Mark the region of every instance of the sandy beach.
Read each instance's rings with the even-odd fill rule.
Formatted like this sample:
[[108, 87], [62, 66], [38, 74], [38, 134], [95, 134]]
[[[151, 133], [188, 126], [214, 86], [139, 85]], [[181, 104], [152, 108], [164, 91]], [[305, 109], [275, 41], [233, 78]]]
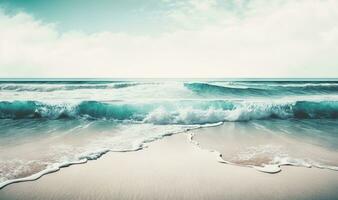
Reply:
[[[144, 149], [139, 151], [123, 153], [109, 152], [99, 159], [85, 164], [64, 168], [57, 172], [44, 176], [36, 181], [19, 183], [10, 185], [0, 190], [0, 200], [25, 199], [25, 200], [70, 199], [158, 199], [271, 199], [338, 199], [338, 175], [337, 171], [313, 168], [294, 167], [288, 166], [283, 168], [282, 172], [275, 174], [262, 173], [252, 168], [236, 166], [217, 162], [217, 154], [201, 148], [189, 142], [189, 133], [180, 133], [151, 143]], [[214, 128], [208, 128], [200, 131], [211, 130]]]

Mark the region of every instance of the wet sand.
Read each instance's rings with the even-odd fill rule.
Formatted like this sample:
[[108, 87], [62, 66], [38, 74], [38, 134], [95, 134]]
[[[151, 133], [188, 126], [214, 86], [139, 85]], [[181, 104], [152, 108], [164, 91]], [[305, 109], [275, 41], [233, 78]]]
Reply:
[[327, 145], [319, 143], [315, 140], [303, 136], [299, 136], [299, 131], [295, 130], [292, 134], [288, 133], [284, 133], [277, 130], [263, 128], [256, 122], [228, 122], [222, 125], [214, 127], [211, 129], [200, 129], [194, 132], [193, 138], [194, 142], [197, 142], [201, 148], [205, 149], [216, 150], [222, 155], [222, 159], [235, 164], [244, 165], [262, 166], [267, 164], [285, 162], [288, 160], [292, 162], [291, 164], [299, 166], [309, 166], [323, 168], [337, 168], [338, 164], [338, 151], [327, 147]]
[[[36, 181], [13, 184], [6, 187], [0, 191], [0, 200], [20, 199], [31, 200], [45, 200], [52, 199], [56, 200], [77, 199], [81, 200], [90, 199], [146, 199], [238, 199], [255, 199], [259, 200], [266, 199], [272, 200], [277, 199], [295, 199], [299, 200], [306, 199], [338, 199], [338, 172], [323, 169], [296, 167], [283, 167], [282, 173], [270, 174], [259, 172], [251, 168], [218, 163], [216, 154], [193, 145], [188, 138], [188, 133], [181, 133], [149, 144], [148, 148], [136, 152], [118, 153], [108, 153], [96, 161], [91, 161], [86, 164], [64, 168], [57, 172], [44, 176]], [[209, 127], [209, 132], [215, 129]]]

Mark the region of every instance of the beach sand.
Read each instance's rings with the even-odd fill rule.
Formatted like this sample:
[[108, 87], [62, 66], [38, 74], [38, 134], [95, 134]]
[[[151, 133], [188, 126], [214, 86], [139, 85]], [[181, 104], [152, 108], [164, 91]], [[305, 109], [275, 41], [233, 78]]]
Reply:
[[[271, 200], [278, 199], [312, 199], [316, 200], [323, 199], [338, 199], [338, 172], [324, 169], [285, 166], [281, 172], [276, 174], [270, 174], [259, 172], [253, 168], [236, 166], [217, 162], [217, 154], [200, 148], [189, 141], [188, 133], [181, 133], [150, 143], [146, 149], [134, 152], [117, 153], [111, 152], [104, 155], [99, 159], [80, 165], [76, 165], [62, 169], [58, 172], [46, 175], [36, 181], [19, 183], [10, 185], [0, 190], [0, 200], [18, 199], [33, 200], [44, 200], [53, 199], [57, 200], [76, 199], [82, 200], [91, 199], [99, 200], [104, 199], [233, 199], [255, 199], [260, 200], [267, 199]], [[213, 127], [208, 129], [212, 131]]]

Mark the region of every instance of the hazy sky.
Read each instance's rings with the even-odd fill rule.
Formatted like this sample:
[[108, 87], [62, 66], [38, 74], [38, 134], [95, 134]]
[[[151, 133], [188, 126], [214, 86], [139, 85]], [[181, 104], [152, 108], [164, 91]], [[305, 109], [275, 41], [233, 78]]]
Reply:
[[338, 0], [333, 0], [97, 0], [59, 0], [55, 1], [35, 0], [0, 0], [0, 77], [338, 77]]

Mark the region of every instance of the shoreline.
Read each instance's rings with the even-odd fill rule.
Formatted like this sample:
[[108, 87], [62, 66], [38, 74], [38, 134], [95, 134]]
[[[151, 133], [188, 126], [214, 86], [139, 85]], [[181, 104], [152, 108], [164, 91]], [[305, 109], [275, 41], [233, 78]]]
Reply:
[[251, 165], [242, 165], [234, 163], [232, 163], [228, 161], [223, 159], [222, 153], [216, 150], [212, 149], [208, 149], [201, 147], [200, 143], [195, 140], [194, 139], [194, 133], [189, 133], [188, 136], [189, 142], [196, 146], [202, 150], [205, 150], [216, 154], [216, 160], [220, 163], [236, 166], [241, 167], [247, 167], [255, 169], [260, 172], [271, 174], [275, 174], [281, 172], [281, 166], [297, 166], [295, 165], [290, 164], [278, 165], [266, 165], [263, 167]]
[[56, 163], [51, 166], [50, 166], [43, 170], [29, 176], [15, 179], [8, 180], [4, 182], [0, 183], [0, 191], [4, 188], [8, 186], [16, 183], [27, 182], [35, 181], [46, 175], [57, 172], [64, 168], [70, 167], [74, 165], [85, 164], [89, 161], [93, 161], [99, 159], [104, 155], [110, 152], [117, 153], [125, 153], [138, 151], [142, 150], [146, 148], [152, 143], [158, 140], [160, 140], [173, 135], [187, 133], [190, 131], [192, 131], [204, 128], [208, 128], [217, 126], [221, 126], [224, 123], [222, 122], [217, 123], [202, 125], [198, 126], [200, 127], [188, 128], [182, 131], [169, 133], [165, 134], [160, 138], [155, 138], [151, 140], [145, 141], [138, 146], [138, 147], [134, 149], [130, 149], [122, 150], [118, 151], [109, 149], [103, 149], [99, 151], [90, 153], [86, 156], [79, 158], [79, 160], [72, 161], [64, 163]]
[[277, 199], [324, 199], [338, 197], [338, 193], [335, 189], [338, 185], [338, 173], [335, 171], [310, 168], [291, 167], [283, 166], [283, 172], [275, 174], [262, 173], [252, 168], [223, 164], [218, 163], [216, 154], [192, 144], [189, 139], [190, 132], [184, 132], [149, 143], [147, 148], [137, 151], [125, 153], [110, 152], [94, 162], [64, 168], [61, 170], [43, 177], [35, 181], [12, 184], [0, 190], [0, 199], [104, 199], [114, 198], [123, 199], [201, 199], [209, 198], [220, 199], [228, 198], [233, 199], [260, 199], [264, 198]]
[[[247, 167], [252, 168], [260, 172], [274, 174], [278, 173], [282, 171], [282, 167], [287, 166], [293, 167], [314, 168], [326, 170], [338, 171], [338, 167], [334, 165], [328, 165], [317, 162], [313, 160], [304, 160], [301, 158], [295, 158], [291, 156], [282, 157], [278, 158], [278, 161], [271, 160], [271, 162], [248, 164], [242, 163], [237, 160], [237, 162], [232, 161], [227, 154], [231, 154], [230, 152], [235, 148], [231, 145], [240, 143], [245, 141], [237, 141], [230, 137], [224, 137], [225, 133], [238, 136], [239, 133], [235, 131], [241, 131], [243, 127], [247, 128], [246, 125], [242, 126], [237, 123], [236, 130], [231, 130], [232, 125], [228, 123], [220, 126], [214, 127], [211, 131], [203, 129], [191, 132], [190, 131], [189, 138], [190, 142], [203, 150], [207, 150], [214, 153], [218, 156], [217, 161], [223, 163], [241, 167]], [[307, 148], [308, 150], [312, 149], [318, 154], [330, 154], [331, 157], [335, 157], [338, 156], [337, 152], [330, 151], [326, 149], [315, 147], [317, 146], [312, 146], [306, 143], [301, 143], [294, 139], [291, 139], [281, 135], [277, 138], [272, 139], [273, 137], [268, 138], [264, 138], [265, 143], [269, 144], [270, 142], [275, 143], [285, 143], [286, 140], [289, 145], [297, 146], [297, 148]], [[251, 129], [251, 131], [246, 130], [246, 132], [250, 132], [250, 135], [258, 131]], [[250, 156], [261, 153], [262, 152], [251, 152]], [[259, 135], [255, 135], [256, 139], [262, 140]], [[245, 145], [252, 148], [250, 142]], [[258, 130], [262, 135], [265, 130]], [[232, 148], [227, 148], [228, 144]], [[242, 149], [243, 147], [239, 148]]]

